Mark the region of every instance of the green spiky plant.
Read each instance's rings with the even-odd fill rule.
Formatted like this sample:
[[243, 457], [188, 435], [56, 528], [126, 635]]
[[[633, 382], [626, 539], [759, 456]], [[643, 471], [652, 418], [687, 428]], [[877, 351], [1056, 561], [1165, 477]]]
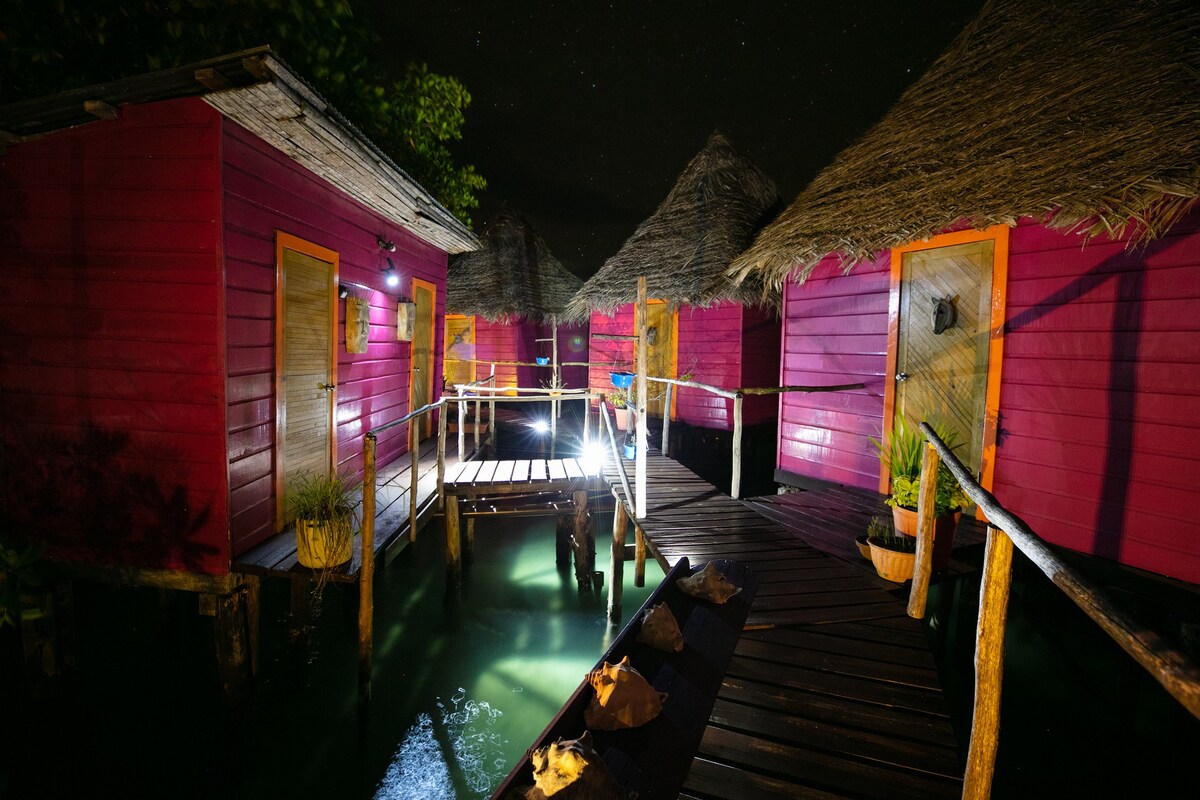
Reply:
[[[885, 502], [890, 506], [916, 510], [920, 491], [922, 454], [925, 443], [925, 439], [919, 428], [907, 422], [903, 415], [897, 414], [893, 420], [893, 428], [886, 447], [873, 437], [869, 439], [877, 450], [881, 461], [891, 474], [891, 493]], [[944, 462], [938, 464], [934, 517], [941, 516], [967, 505], [969, 500]], [[935, 434], [952, 450], [960, 446], [957, 433], [941, 422], [930, 422]]]
[[917, 542], [916, 538], [894, 532], [891, 526], [879, 517], [873, 517], [868, 524], [867, 533], [868, 542], [882, 548], [897, 552], [906, 553], [915, 552]]

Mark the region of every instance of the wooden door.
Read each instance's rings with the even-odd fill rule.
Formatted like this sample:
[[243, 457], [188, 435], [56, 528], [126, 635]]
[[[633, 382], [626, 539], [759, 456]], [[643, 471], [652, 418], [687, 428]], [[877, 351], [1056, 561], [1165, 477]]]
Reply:
[[[980, 478], [985, 487], [990, 486], [998, 409], [1007, 255], [1007, 228], [999, 226], [984, 232], [970, 231], [948, 234], [892, 251], [892, 329], [885, 426], [890, 428], [894, 414], [902, 414], [909, 423], [939, 422], [957, 435], [957, 457]], [[881, 478], [881, 490], [886, 492], [887, 474]]]
[[283, 504], [284, 495], [302, 473], [328, 473], [335, 465], [334, 411], [336, 400], [336, 362], [334, 349], [336, 341], [338, 255], [333, 252], [279, 232], [277, 238], [278, 285], [277, 298], [276, 467], [277, 531], [288, 525]]
[[[661, 300], [647, 300], [647, 324], [648, 334], [647, 357], [647, 375], [657, 377], [675, 378], [677, 326], [676, 316], [671, 305]], [[665, 384], [650, 382], [648, 386], [647, 414], [662, 417], [665, 401]], [[635, 312], [635, 327], [637, 322]]]
[[448, 386], [469, 383], [475, 380], [475, 334], [474, 317], [454, 314], [445, 315], [444, 373], [445, 381]]
[[[433, 401], [434, 361], [434, 319], [436, 288], [433, 284], [414, 278], [412, 288], [415, 307], [413, 336], [410, 353], [411, 386], [410, 397], [411, 408], [415, 410]], [[428, 437], [432, 430], [432, 416], [425, 414], [418, 429], [418, 441]]]

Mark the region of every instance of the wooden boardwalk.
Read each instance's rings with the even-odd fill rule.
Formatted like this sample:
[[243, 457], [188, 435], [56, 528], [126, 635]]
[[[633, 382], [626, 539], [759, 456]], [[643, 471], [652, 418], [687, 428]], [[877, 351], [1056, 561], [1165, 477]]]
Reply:
[[[375, 550], [377, 558], [382, 551], [386, 557], [403, 548], [411, 538], [409, 493], [410, 489], [411, 458], [405, 453], [378, 472], [376, 501]], [[301, 578], [313, 575], [313, 571], [297, 564], [295, 534], [290, 527], [234, 559], [232, 571], [253, 575]], [[417, 531], [437, 513], [437, 439], [430, 437], [421, 442], [418, 466], [417, 511]], [[362, 566], [361, 537], [355, 535], [351, 561], [331, 571], [327, 579], [339, 582], [355, 582]], [[446, 460], [448, 470], [458, 465], [457, 448], [447, 448]], [[473, 442], [468, 441], [466, 455], [467, 461], [473, 457]]]
[[[718, 557], [749, 565], [759, 580], [758, 592], [680, 796], [699, 800], [773, 798], [932, 798], [961, 796], [962, 770], [935, 665], [921, 623], [908, 617], [896, 586], [814, 546], [805, 537], [720, 492], [676, 462], [652, 452], [647, 457], [647, 516], [638, 521], [653, 555], [667, 568], [686, 555], [694, 564]], [[844, 495], [821, 504], [819, 492], [810, 492], [804, 502], [811, 508], [826, 509], [798, 526], [840, 528], [849, 541], [865, 528], [861, 511], [847, 508]], [[617, 475], [609, 463], [605, 478], [620, 491]]]

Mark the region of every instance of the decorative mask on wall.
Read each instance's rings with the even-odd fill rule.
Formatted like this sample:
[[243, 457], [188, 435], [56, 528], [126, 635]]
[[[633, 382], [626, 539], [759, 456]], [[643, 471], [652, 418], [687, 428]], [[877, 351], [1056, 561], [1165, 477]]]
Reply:
[[932, 298], [933, 305], [931, 317], [931, 328], [933, 333], [938, 336], [948, 329], [954, 326], [957, 318], [957, 312], [954, 304], [955, 298], [951, 296], [943, 298]]
[[367, 352], [369, 336], [370, 320], [370, 306], [368, 301], [354, 296], [347, 296], [346, 301], [346, 309], [345, 330], [346, 352], [351, 353], [363, 353]]

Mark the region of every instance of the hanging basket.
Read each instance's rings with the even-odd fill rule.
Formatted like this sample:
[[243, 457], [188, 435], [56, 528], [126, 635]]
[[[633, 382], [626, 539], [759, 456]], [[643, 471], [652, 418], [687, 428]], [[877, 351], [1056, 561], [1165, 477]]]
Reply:
[[610, 372], [610, 379], [614, 387], [625, 389], [629, 388], [633, 385], [634, 373], [626, 371], [621, 372]]
[[539, 356], [535, 360], [537, 365], [541, 366], [545, 366], [549, 364], [549, 357]]

